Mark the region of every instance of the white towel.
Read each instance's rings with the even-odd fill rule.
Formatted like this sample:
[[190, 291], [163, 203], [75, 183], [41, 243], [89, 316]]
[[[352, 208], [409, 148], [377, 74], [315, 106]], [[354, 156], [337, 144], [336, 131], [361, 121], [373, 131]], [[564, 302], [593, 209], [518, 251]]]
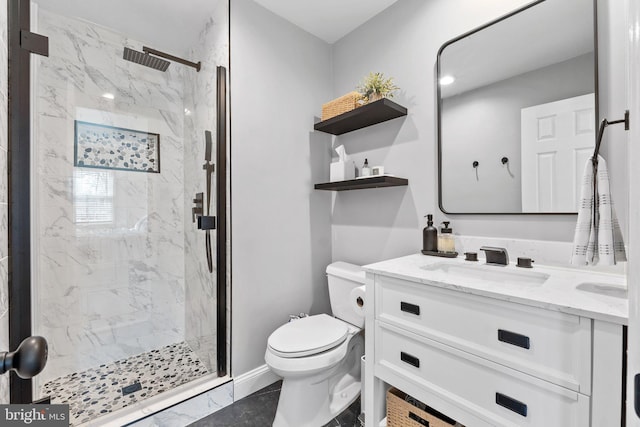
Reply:
[[585, 166], [581, 191], [581, 197], [578, 208], [578, 217], [575, 231], [573, 251], [570, 264], [579, 265], [595, 264], [614, 265], [618, 262], [627, 260], [621, 231], [611, 197], [608, 172], [605, 160], [598, 155], [595, 169], [590, 157]]

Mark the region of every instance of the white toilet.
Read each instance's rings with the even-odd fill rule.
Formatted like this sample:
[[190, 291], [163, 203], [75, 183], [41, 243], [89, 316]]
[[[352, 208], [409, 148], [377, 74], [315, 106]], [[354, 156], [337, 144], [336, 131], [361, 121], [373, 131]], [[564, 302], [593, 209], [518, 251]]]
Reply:
[[329, 293], [333, 317], [326, 314], [315, 315], [292, 321], [280, 327], [269, 336], [265, 357], [266, 363], [272, 371], [283, 378], [283, 382], [273, 427], [318, 427], [324, 425], [350, 405], [360, 394], [360, 359], [364, 352], [364, 342], [363, 335], [364, 317], [358, 315], [351, 305], [349, 297], [352, 289], [364, 284], [365, 274], [359, 266], [343, 262], [337, 262], [329, 265], [326, 270], [328, 279]]

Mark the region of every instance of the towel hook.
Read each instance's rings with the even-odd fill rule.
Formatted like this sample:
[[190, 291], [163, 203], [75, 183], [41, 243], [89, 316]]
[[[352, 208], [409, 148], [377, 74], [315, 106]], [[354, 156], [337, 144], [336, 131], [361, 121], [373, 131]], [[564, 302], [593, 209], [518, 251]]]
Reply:
[[598, 164], [597, 158], [600, 148], [605, 129], [609, 125], [623, 123], [625, 124], [625, 130], [629, 131], [629, 110], [625, 110], [624, 118], [619, 120], [609, 121], [606, 118], [602, 120], [600, 125], [596, 144], [594, 152], [592, 159], [594, 166]]

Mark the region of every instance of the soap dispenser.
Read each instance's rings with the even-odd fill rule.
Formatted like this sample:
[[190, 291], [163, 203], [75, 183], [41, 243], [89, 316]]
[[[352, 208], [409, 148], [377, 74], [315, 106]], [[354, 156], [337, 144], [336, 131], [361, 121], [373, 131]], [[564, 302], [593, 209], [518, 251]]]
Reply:
[[370, 168], [368, 163], [368, 159], [365, 158], [364, 164], [361, 170], [361, 176], [365, 177], [366, 176], [370, 176], [371, 174], [371, 168]]
[[437, 229], [433, 225], [433, 214], [429, 214], [424, 216], [427, 218], [427, 226], [423, 230], [423, 252], [437, 252], [438, 244], [438, 236]]
[[439, 252], [450, 253], [455, 253], [455, 241], [453, 233], [451, 228], [449, 228], [449, 221], [444, 221], [438, 237], [437, 245]]

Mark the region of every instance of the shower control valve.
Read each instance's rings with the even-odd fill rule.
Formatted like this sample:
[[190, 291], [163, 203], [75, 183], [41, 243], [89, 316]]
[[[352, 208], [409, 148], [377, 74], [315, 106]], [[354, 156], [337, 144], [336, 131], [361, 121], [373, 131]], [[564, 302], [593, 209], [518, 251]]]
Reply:
[[200, 193], [196, 193], [195, 197], [193, 200], [194, 205], [195, 205], [192, 209], [192, 222], [194, 223], [196, 222], [196, 218], [202, 215], [203, 213], [203, 194], [201, 191]]

